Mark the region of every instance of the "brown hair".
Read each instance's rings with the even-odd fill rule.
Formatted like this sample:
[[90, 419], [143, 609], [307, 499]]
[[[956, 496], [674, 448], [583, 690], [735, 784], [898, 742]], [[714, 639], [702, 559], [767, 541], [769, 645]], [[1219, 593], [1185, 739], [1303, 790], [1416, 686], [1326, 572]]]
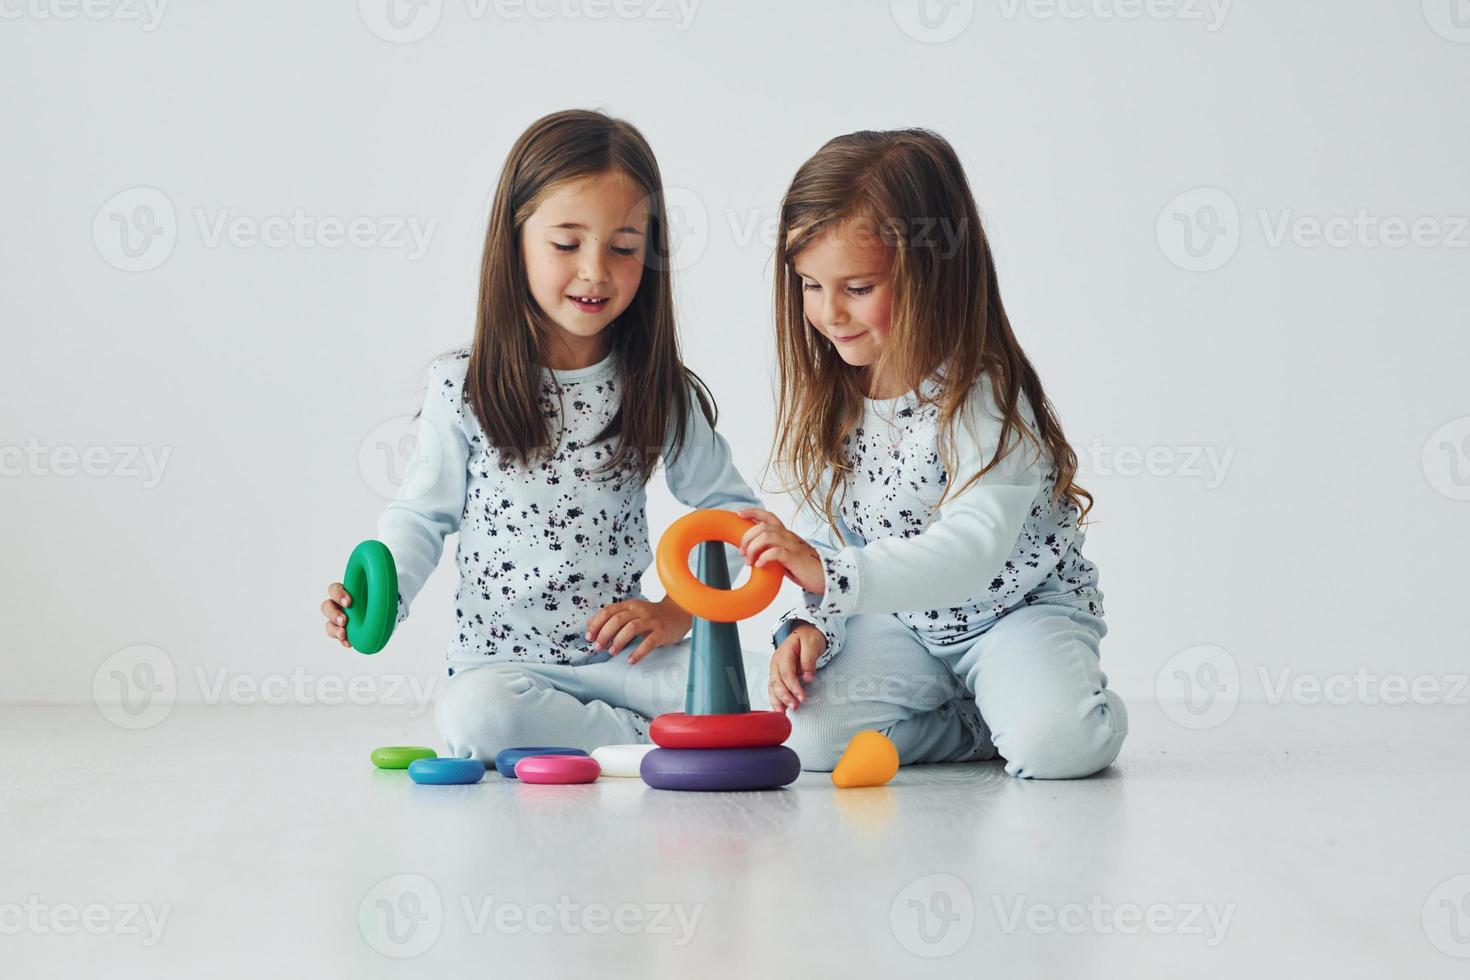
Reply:
[[[841, 442], [862, 417], [866, 372], [846, 364], [828, 341], [807, 321], [794, 258], [822, 234], [839, 229], [866, 229], [892, 250], [893, 303], [890, 335], [873, 373], [917, 390], [924, 379], [934, 377], [937, 386], [920, 398], [939, 405], [940, 452], [949, 480], [944, 494], [963, 492], [1025, 440], [1049, 452], [1058, 470], [1052, 499], [1067, 498], [1083, 521], [1092, 505], [1092, 496], [1074, 481], [1078, 463], [1035, 371], [1013, 333], [1002, 303], [991, 251], [959, 158], [947, 140], [925, 129], [857, 132], [832, 139], [799, 168], [782, 202], [776, 244], [775, 296], [779, 387], [775, 458], [788, 483], [835, 528], [832, 500], [842, 480], [834, 478], [819, 506], [815, 499], [824, 471], [847, 473]], [[987, 375], [1003, 419], [998, 445], [983, 468], [971, 475], [956, 474], [955, 425], [977, 380]], [[1035, 414], [1036, 432], [1025, 422], [1019, 401], [1023, 393]]]
[[647, 482], [673, 425], [673, 451], [683, 445], [692, 392], [712, 427], [717, 419], [713, 400], [703, 382], [683, 365], [679, 350], [669, 272], [669, 248], [661, 177], [654, 155], [641, 133], [631, 124], [595, 111], [569, 110], [550, 114], [534, 122], [513, 145], [503, 169], [490, 211], [481, 268], [476, 327], [467, 368], [465, 395], [491, 443], [525, 465], [536, 454], [553, 451], [561, 439], [538, 406], [545, 347], [553, 327], [530, 294], [521, 246], [521, 229], [548, 193], [565, 183], [609, 173], [621, 175], [641, 189], [649, 209], [644, 272], [630, 306], [609, 326], [611, 347], [618, 360], [623, 397], [618, 411], [595, 441], [618, 436], [619, 444], [601, 470], [629, 463]]

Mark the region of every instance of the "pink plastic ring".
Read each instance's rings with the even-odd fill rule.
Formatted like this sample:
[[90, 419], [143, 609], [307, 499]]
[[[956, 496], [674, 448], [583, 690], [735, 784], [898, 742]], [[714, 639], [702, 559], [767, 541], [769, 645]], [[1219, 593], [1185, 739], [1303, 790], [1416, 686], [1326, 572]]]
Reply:
[[590, 783], [598, 779], [602, 769], [595, 759], [585, 756], [545, 755], [524, 757], [515, 764], [516, 777], [525, 783], [542, 784], [573, 784]]

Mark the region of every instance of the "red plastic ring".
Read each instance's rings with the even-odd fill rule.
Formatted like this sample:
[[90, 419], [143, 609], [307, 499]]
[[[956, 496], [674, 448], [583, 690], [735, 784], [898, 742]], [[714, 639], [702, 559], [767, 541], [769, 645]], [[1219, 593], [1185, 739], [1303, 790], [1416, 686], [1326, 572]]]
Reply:
[[791, 733], [791, 722], [785, 713], [772, 711], [753, 711], [737, 714], [692, 715], [683, 713], [667, 713], [655, 717], [650, 726], [649, 734], [652, 741], [663, 748], [697, 749], [766, 747], [783, 744]]

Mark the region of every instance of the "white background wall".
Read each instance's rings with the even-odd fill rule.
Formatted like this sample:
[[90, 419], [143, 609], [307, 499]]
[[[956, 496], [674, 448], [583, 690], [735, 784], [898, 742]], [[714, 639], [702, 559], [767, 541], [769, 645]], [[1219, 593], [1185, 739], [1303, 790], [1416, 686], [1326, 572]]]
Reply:
[[[758, 478], [772, 437], [771, 236], [776, 204], [795, 168], [828, 137], [856, 129], [921, 125], [943, 132], [960, 150], [988, 223], [1014, 323], [1077, 447], [1098, 503], [1086, 551], [1101, 566], [1110, 627], [1104, 666], [1125, 698], [1187, 693], [1190, 678], [1261, 696], [1260, 669], [1326, 676], [1359, 668], [1411, 677], [1463, 674], [1470, 510], [1470, 245], [1469, 6], [1462, 0], [1247, 2], [1088, 0], [931, 0], [922, 23], [912, 1], [757, 3], [625, 0], [616, 8], [546, 1], [397, 0], [398, 29], [377, 2], [73, 6], [64, 0], [0, 0], [3, 160], [0, 170], [0, 462], [0, 701], [88, 701], [141, 643], [183, 702], [208, 698], [200, 679], [438, 674], [452, 617], [453, 547], [386, 653], [365, 659], [325, 639], [317, 606], [356, 541], [371, 534], [390, 485], [374, 447], [418, 407], [427, 361], [469, 337], [487, 202], [508, 148], [528, 122], [559, 107], [599, 107], [632, 120], [648, 135], [686, 221], [678, 291], [688, 361], [713, 387], [740, 467]], [[212, 235], [222, 218], [249, 229], [298, 212], [306, 222], [366, 218], [374, 245], [327, 247], [323, 233], [282, 247]], [[681, 512], [660, 482], [652, 491], [651, 525], [658, 531]], [[133, 475], [132, 452], [166, 453], [160, 478]], [[431, 230], [421, 256], [393, 228], [404, 219]], [[747, 646], [760, 646], [775, 609], [743, 628]], [[1311, 229], [1336, 217], [1345, 239], [1323, 244]], [[132, 223], [133, 256], [123, 252], [119, 221]], [[93, 475], [72, 472], [90, 446]]]

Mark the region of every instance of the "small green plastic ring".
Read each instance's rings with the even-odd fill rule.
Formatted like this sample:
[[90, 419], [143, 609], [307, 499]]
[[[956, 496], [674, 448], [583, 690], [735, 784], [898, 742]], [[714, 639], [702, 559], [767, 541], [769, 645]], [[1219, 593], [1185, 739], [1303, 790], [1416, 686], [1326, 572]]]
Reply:
[[367, 540], [360, 543], [351, 553], [343, 578], [343, 587], [351, 598], [351, 604], [345, 608], [347, 638], [352, 647], [363, 654], [373, 654], [383, 649], [391, 636], [396, 622], [398, 593], [396, 567], [390, 551], [381, 541]]
[[374, 765], [380, 769], [402, 770], [407, 769], [411, 762], [421, 759], [438, 757], [436, 752], [433, 748], [410, 746], [387, 746], [372, 750], [371, 759]]

